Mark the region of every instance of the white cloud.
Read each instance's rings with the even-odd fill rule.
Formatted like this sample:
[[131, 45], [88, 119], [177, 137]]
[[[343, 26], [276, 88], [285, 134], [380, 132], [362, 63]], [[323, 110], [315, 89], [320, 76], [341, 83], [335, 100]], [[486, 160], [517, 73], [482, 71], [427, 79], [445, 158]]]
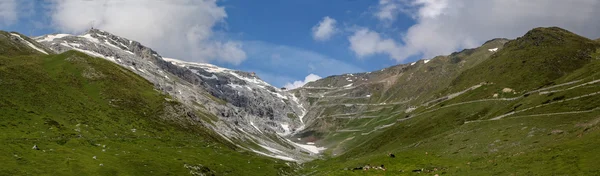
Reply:
[[374, 54], [387, 54], [391, 57], [397, 59], [401, 59], [401, 55], [399, 52], [400, 50], [398, 44], [394, 40], [390, 39], [383, 39], [379, 33], [370, 30], [365, 28], [363, 28], [354, 32], [354, 34], [348, 38], [350, 45], [350, 49], [360, 58]]
[[444, 11], [448, 6], [448, 0], [415, 0], [412, 5], [421, 6], [421, 7], [418, 12], [419, 13], [419, 17], [424, 18], [434, 18], [438, 16], [443, 14], [445, 11]]
[[[376, 44], [370, 44], [366, 46], [360, 46], [366, 44], [354, 43], [351, 39], [361, 33], [357, 32], [349, 38], [353, 51], [360, 56], [382, 53], [388, 54], [397, 61], [402, 61], [408, 57], [422, 55], [427, 58], [450, 53], [463, 48], [475, 47], [490, 39], [499, 37], [510, 38], [515, 38], [522, 35], [529, 30], [536, 27], [558, 26], [590, 38], [600, 37], [600, 24], [597, 17], [600, 16], [600, 0], [580, 0], [576, 1], [554, 0], [530, 0], [526, 1], [508, 0], [452, 0], [380, 0], [380, 7], [375, 16], [382, 12], [381, 4], [393, 4], [396, 8], [388, 13], [392, 15], [406, 14], [415, 19], [415, 24], [411, 27], [398, 38], [377, 38], [373, 33], [367, 33]], [[380, 45], [394, 46], [390, 43], [396, 43], [396, 49], [385, 49]], [[385, 15], [380, 15], [385, 19], [395, 19]]]
[[378, 11], [376, 12], [375, 12], [374, 16], [383, 21], [390, 21], [394, 20], [396, 16], [400, 9], [400, 8], [397, 3], [394, 3], [393, 0], [380, 0], [379, 3]]
[[448, 6], [448, 0], [379, 0], [379, 3], [373, 15], [380, 20], [385, 22], [389, 22], [395, 20], [397, 15], [401, 13], [408, 15], [413, 18], [425, 17], [426, 18], [433, 18], [438, 16], [444, 13], [444, 11]]
[[16, 0], [0, 0], [0, 25], [10, 25], [14, 23], [17, 19], [17, 4]]
[[337, 32], [336, 23], [337, 23], [335, 19], [331, 18], [328, 16], [326, 16], [316, 25], [312, 28], [312, 31], [313, 39], [320, 41], [325, 41], [329, 39]]
[[287, 83], [283, 86], [286, 88], [292, 90], [290, 89], [295, 89], [301, 87], [310, 82], [315, 81], [319, 79], [321, 79], [321, 77], [317, 75], [313, 74], [309, 74], [308, 77], [307, 75], [303, 81], [302, 80], [298, 81], [294, 81], [293, 83]]
[[64, 32], [77, 33], [83, 32], [92, 26], [119, 35], [136, 40], [157, 50], [167, 56], [181, 59], [205, 62], [212, 61], [240, 64], [246, 57], [245, 51], [241, 50], [242, 42], [217, 39], [213, 28], [220, 23], [223, 23], [227, 15], [224, 8], [217, 5], [215, 0], [183, 0], [153, 1], [149, 4], [147, 0], [89, 0], [85, 1], [61, 0], [52, 0], [50, 4], [52, 22], [56, 28]]

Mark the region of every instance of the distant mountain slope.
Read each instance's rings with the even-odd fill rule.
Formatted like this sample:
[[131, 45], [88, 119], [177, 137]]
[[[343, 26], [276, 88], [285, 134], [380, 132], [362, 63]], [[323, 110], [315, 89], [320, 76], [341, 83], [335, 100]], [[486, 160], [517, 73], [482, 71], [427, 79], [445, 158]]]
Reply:
[[0, 31], [0, 53], [2, 53], [2, 56], [10, 56], [30, 54], [46, 54], [53, 53], [52, 51], [47, 49], [38, 43], [34, 41], [29, 38], [17, 33], [11, 33], [3, 31]]
[[452, 84], [451, 90], [458, 91], [482, 82], [489, 82], [501, 87], [508, 87], [520, 91], [526, 91], [540, 87], [555, 84], [551, 81], [570, 73], [588, 63], [592, 60], [591, 55], [600, 45], [592, 40], [579, 36], [563, 29], [554, 27], [552, 28], [537, 28], [530, 31], [522, 37], [507, 43], [503, 50], [498, 51], [495, 56], [474, 68], [463, 72]]
[[[430, 77], [422, 81], [442, 84], [441, 86], [429, 87], [424, 84], [414, 87], [400, 86], [396, 89], [416, 89], [420, 92], [395, 97], [406, 101], [392, 101], [370, 104], [361, 99], [344, 102], [341, 106], [335, 106], [330, 95], [335, 94], [340, 99], [357, 90], [360, 86], [316, 88], [317, 81], [297, 92], [310, 100], [311, 94], [317, 94], [318, 101], [331, 109], [321, 109], [317, 106], [309, 108], [308, 117], [317, 109], [316, 125], [307, 128], [316, 137], [316, 142], [331, 145], [330, 153], [337, 156], [327, 160], [317, 160], [305, 165], [315, 170], [305, 170], [300, 173], [317, 173], [323, 175], [357, 175], [408, 174], [412, 171], [434, 175], [526, 175], [530, 174], [551, 175], [595, 175], [600, 169], [596, 163], [599, 159], [600, 131], [600, 54], [600, 44], [559, 28], [535, 28], [520, 38], [507, 42], [498, 48], [475, 48], [475, 52], [488, 50], [491, 54], [471, 61], [461, 58], [471, 66], [449, 72], [450, 77]], [[351, 172], [352, 168], [368, 165], [386, 166], [387, 171], [373, 170], [362, 172]], [[392, 74], [391, 82], [400, 81], [410, 69], [410, 65], [399, 66], [403, 71]], [[342, 126], [344, 130], [324, 131], [317, 127], [331, 124]], [[415, 64], [450, 63], [445, 57], [437, 57], [427, 63], [419, 62]], [[426, 70], [434, 72], [441, 67], [434, 65]], [[417, 80], [424, 75], [420, 74], [411, 76]], [[334, 76], [339, 80], [351, 75]], [[458, 53], [467, 57], [469, 50]], [[388, 153], [395, 153], [395, 158], [388, 157]], [[374, 84], [367, 82], [361, 85]]]
[[[0, 47], [10, 49], [0, 52], [0, 113], [0, 153], [1, 173], [9, 175], [120, 175], [186, 175], [191, 173], [248, 175], [273, 175], [290, 173], [292, 168], [282, 162], [245, 152], [223, 139], [209, 128], [208, 119], [217, 118], [212, 115], [191, 109], [167, 95], [155, 90], [153, 84], [134, 73], [115, 64], [74, 51], [65, 52], [58, 55], [46, 55], [31, 49], [24, 49], [30, 44], [14, 42], [14, 38], [6, 38], [4, 31], [0, 36]], [[44, 51], [49, 51], [34, 42], [32, 43]], [[21, 35], [24, 40], [31, 40]]]
[[332, 76], [309, 83], [305, 86], [294, 91], [302, 100], [308, 102], [308, 112], [305, 118], [309, 125], [305, 132], [296, 136], [306, 141], [315, 142], [328, 148], [334, 148], [330, 152], [335, 155], [342, 153], [394, 124], [398, 118], [404, 118], [412, 110], [426, 104], [434, 104], [442, 100], [456, 95], [449, 96], [440, 92], [448, 87], [456, 77], [465, 71], [485, 61], [497, 52], [502, 50], [508, 39], [494, 39], [487, 42], [478, 48], [468, 49], [445, 56], [439, 56], [429, 60], [420, 60], [412, 63], [398, 65], [372, 72]]

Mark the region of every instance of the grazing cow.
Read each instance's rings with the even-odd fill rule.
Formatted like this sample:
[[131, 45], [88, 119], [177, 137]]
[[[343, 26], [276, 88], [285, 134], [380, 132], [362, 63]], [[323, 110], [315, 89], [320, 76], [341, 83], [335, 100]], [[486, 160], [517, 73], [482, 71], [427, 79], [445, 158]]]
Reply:
[[393, 153], [389, 153], [388, 156], [392, 158], [395, 158], [395, 155]]
[[353, 168], [352, 171], [357, 170], [363, 170], [363, 167], [355, 167], [357, 168]]
[[368, 164], [362, 168], [364, 169], [362, 170], [367, 170], [371, 169], [371, 168], [370, 164]]
[[414, 169], [416, 170], [412, 170], [412, 172], [416, 172], [419, 173], [423, 171], [423, 169]]

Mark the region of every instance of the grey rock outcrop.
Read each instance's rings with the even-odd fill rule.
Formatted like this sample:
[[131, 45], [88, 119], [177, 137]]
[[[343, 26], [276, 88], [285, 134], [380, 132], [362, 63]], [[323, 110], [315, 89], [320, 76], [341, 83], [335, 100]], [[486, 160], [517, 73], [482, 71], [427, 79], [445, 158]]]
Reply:
[[302, 161], [308, 160], [314, 157], [306, 154], [307, 150], [282, 137], [287, 136], [304, 127], [302, 118], [306, 113], [302, 105], [294, 95], [271, 86], [252, 73], [243, 72], [219, 67], [209, 64], [189, 62], [163, 57], [153, 50], [137, 42], [96, 29], [92, 29], [81, 35], [56, 34], [36, 37], [36, 41], [58, 53], [75, 50], [97, 57], [103, 58], [113, 62], [136, 73], [154, 84], [157, 89], [164, 92], [193, 109], [216, 116], [219, 120], [213, 120], [209, 118], [191, 117], [217, 132], [221, 136], [239, 147], [272, 157], [281, 158], [287, 158], [287, 160]]

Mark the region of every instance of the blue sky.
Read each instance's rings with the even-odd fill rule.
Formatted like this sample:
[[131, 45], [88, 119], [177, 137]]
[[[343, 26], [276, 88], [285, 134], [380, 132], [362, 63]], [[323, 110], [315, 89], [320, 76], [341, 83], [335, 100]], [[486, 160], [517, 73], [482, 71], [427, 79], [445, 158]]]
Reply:
[[[229, 68], [255, 72], [263, 79], [275, 86], [282, 86], [295, 81], [304, 82], [307, 75], [314, 74], [323, 77], [346, 73], [373, 71], [398, 64], [449, 53], [465, 48], [475, 47], [492, 38], [516, 38], [532, 28], [543, 26], [559, 26], [591, 38], [600, 38], [600, 21], [596, 17], [600, 15], [600, 2], [593, 0], [582, 0], [571, 2], [559, 0], [532, 0], [523, 2], [498, 0], [285, 0], [176, 0], [169, 1], [149, 0], [34, 0], [30, 1], [2, 0], [0, 4], [0, 29], [20, 32], [27, 35], [36, 36], [53, 33], [82, 33], [93, 23], [96, 27], [143, 43], [158, 51], [161, 55], [189, 61], [206, 62]], [[324, 37], [315, 37], [317, 28]], [[326, 22], [336, 21], [321, 26]]]
[[[300, 80], [311, 73], [324, 77], [337, 74], [369, 71], [381, 69], [400, 63], [383, 55], [376, 55], [371, 58], [358, 58], [353, 52], [348, 49], [349, 44], [347, 38], [343, 35], [336, 35], [327, 41], [315, 41], [312, 37], [311, 28], [326, 16], [336, 19], [340, 28], [350, 28], [356, 26], [378, 26], [377, 20], [368, 12], [374, 9], [373, 5], [377, 4], [377, 1], [360, 0], [335, 0], [327, 1], [317, 0], [295, 1], [276, 1], [279, 3], [257, 3], [256, 1], [230, 0], [222, 3], [228, 12], [227, 25], [229, 32], [235, 34], [242, 40], [251, 41], [246, 52], [250, 53], [246, 62], [238, 66], [229, 64], [225, 66], [243, 70], [255, 71], [270, 83], [280, 86], [291, 80]], [[401, 22], [404, 28], [408, 28], [415, 22], [408, 18]], [[282, 70], [278, 67], [285, 63], [292, 65], [288, 69]], [[273, 73], [281, 75], [277, 78], [262, 72]], [[273, 61], [273, 56], [280, 57], [279, 62]], [[324, 61], [331, 61], [329, 65], [319, 63]], [[350, 31], [340, 33], [351, 33]]]

